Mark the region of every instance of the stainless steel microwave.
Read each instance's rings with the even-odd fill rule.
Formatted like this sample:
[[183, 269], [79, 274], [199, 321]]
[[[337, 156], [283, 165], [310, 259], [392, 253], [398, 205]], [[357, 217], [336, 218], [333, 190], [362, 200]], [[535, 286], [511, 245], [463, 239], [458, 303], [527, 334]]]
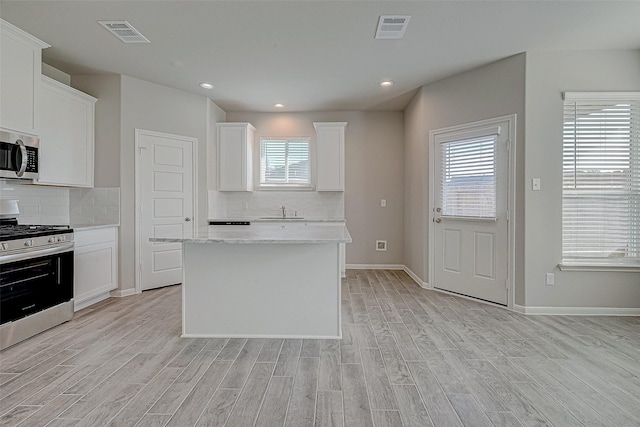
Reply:
[[25, 136], [3, 131], [0, 131], [0, 178], [25, 179], [38, 179], [39, 155], [39, 138], [31, 136]]

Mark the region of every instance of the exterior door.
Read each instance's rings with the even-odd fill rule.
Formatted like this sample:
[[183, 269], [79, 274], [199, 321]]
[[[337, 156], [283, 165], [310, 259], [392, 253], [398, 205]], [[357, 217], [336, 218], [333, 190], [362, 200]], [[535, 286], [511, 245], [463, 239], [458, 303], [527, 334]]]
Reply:
[[499, 122], [465, 126], [437, 131], [432, 134], [434, 161], [434, 204], [433, 221], [434, 225], [433, 268], [433, 287], [505, 305], [508, 301], [509, 242], [508, 229], [508, 204], [509, 148], [512, 122], [507, 119]]
[[141, 130], [136, 130], [136, 145], [138, 158], [136, 178], [138, 182], [137, 209], [137, 220], [139, 240], [139, 272], [140, 290], [146, 290], [181, 283], [183, 278], [182, 271], [182, 245], [178, 243], [151, 243], [148, 238], [181, 234], [185, 231], [193, 231], [194, 196], [193, 165], [196, 139]]

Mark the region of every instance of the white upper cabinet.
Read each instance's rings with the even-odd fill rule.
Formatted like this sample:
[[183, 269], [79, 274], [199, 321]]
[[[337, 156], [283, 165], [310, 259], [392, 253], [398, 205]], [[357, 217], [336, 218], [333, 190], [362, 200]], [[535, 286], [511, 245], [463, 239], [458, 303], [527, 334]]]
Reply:
[[0, 128], [22, 134], [39, 135], [40, 116], [39, 109], [41, 81], [41, 50], [50, 46], [49, 45], [23, 31], [0, 18]]
[[40, 151], [40, 163], [38, 184], [80, 187], [93, 187], [94, 171], [94, 116], [96, 99], [75, 89], [42, 75]]
[[344, 191], [345, 187], [345, 134], [346, 122], [315, 122], [314, 126], [316, 130], [317, 138], [317, 174], [316, 191]]
[[217, 123], [218, 135], [218, 148], [217, 152], [218, 180], [217, 187], [219, 191], [253, 191], [252, 157], [255, 129], [250, 123]]

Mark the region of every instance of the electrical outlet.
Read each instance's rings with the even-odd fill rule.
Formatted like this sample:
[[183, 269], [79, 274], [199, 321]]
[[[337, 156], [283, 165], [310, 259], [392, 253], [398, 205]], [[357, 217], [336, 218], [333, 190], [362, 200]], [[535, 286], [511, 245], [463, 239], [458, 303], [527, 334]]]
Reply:
[[376, 240], [376, 250], [379, 251], [386, 251], [387, 245], [387, 241], [385, 240]]
[[386, 199], [381, 199], [380, 206], [384, 208], [385, 207], [387, 206], [387, 202]]
[[546, 285], [549, 286], [553, 286], [555, 283], [555, 278], [554, 273], [546, 273], [545, 277], [546, 279]]

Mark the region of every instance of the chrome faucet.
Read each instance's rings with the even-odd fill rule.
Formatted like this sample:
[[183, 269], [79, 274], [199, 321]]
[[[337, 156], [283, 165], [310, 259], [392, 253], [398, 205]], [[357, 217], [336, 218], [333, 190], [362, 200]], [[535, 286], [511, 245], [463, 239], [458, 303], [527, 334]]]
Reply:
[[284, 205], [281, 206], [282, 214], [282, 218], [286, 218], [286, 206]]

